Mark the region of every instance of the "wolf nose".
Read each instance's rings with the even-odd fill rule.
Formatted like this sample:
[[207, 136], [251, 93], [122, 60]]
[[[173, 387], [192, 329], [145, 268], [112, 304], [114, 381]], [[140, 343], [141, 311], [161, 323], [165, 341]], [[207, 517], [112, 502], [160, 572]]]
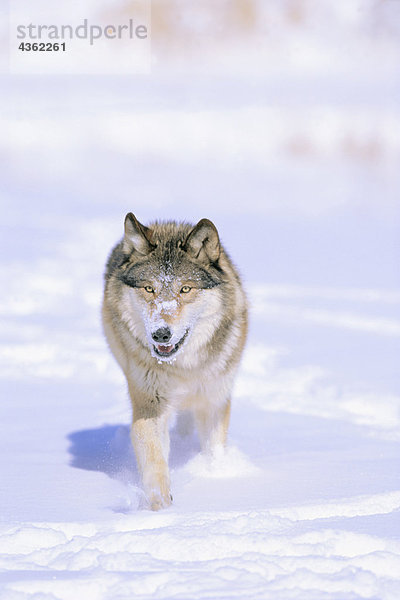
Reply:
[[155, 331], [152, 335], [153, 340], [158, 343], [166, 343], [171, 339], [172, 335], [171, 330], [167, 327], [162, 327]]

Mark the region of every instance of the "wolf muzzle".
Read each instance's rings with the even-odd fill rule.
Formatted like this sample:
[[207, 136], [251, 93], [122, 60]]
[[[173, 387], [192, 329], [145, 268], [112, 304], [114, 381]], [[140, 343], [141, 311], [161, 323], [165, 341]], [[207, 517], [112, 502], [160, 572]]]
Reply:
[[172, 336], [172, 333], [168, 327], [162, 327], [164, 328], [159, 328], [156, 332], [152, 333], [152, 339], [156, 342], [153, 346], [156, 354], [161, 357], [168, 357], [176, 353], [182, 345], [186, 339], [189, 332], [188, 328], [185, 333], [181, 339], [175, 344], [168, 344]]
[[167, 327], [163, 327], [156, 330], [156, 331], [152, 333], [152, 339], [158, 344], [167, 344], [171, 338], [172, 334], [171, 330]]

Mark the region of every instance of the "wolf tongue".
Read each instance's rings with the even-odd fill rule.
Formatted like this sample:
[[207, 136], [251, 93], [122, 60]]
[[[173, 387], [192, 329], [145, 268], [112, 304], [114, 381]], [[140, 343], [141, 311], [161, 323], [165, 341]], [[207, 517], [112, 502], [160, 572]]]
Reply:
[[173, 345], [166, 345], [168, 346], [161, 345], [157, 345], [158, 349], [160, 352], [167, 353], [171, 352], [174, 347]]

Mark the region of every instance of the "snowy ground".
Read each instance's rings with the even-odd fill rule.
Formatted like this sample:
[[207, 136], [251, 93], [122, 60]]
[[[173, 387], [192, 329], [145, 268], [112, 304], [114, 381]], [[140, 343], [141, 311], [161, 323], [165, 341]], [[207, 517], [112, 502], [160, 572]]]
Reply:
[[[399, 92], [398, 71], [393, 71], [388, 39], [369, 52], [373, 59], [366, 66], [361, 37], [329, 72], [317, 62], [301, 77], [296, 66], [279, 74], [275, 65], [266, 75], [254, 65], [250, 73], [191, 77], [158, 71], [149, 78], [38, 78], [1, 76], [4, 87], [0, 123], [6, 134], [0, 139], [2, 194], [0, 301], [1, 476], [0, 497], [0, 600], [254, 599], [289, 600], [397, 600], [400, 596], [400, 390], [398, 372], [400, 325], [400, 292], [398, 272], [399, 109], [394, 100]], [[144, 222], [154, 218], [212, 219], [244, 276], [252, 305], [249, 341], [235, 388], [229, 450], [217, 464], [209, 465], [199, 456], [197, 439], [173, 426], [171, 460], [174, 506], [158, 514], [143, 510], [137, 472], [129, 440], [130, 407], [123, 378], [105, 346], [99, 322], [103, 266], [111, 246], [121, 236], [123, 217], [130, 209]], [[292, 44], [315, 58], [301, 36]], [[334, 33], [326, 42], [337, 54]]]
[[111, 220], [60, 219], [57, 230], [43, 236], [49, 218], [33, 217], [33, 223], [15, 223], [15, 236], [22, 227], [26, 256], [6, 263], [2, 276], [2, 327], [1, 364], [2, 412], [1, 587], [1, 599], [140, 598], [264, 598], [337, 599], [370, 598], [395, 600], [400, 593], [399, 486], [398, 474], [400, 402], [395, 372], [400, 322], [396, 314], [400, 294], [393, 290], [294, 285], [249, 284], [253, 308], [251, 335], [235, 393], [229, 453], [220, 464], [208, 466], [198, 454], [197, 440], [174, 429], [171, 459], [174, 506], [158, 515], [140, 509], [141, 497], [135, 463], [129, 443], [129, 406], [122, 378], [104, 346], [98, 320], [102, 263], [116, 226]]

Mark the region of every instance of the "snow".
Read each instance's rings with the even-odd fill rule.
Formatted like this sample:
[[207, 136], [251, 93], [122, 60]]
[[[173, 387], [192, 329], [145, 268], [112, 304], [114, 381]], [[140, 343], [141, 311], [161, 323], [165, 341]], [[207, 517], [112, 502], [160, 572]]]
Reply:
[[[398, 37], [395, 23], [396, 3], [364, 0], [355, 7], [346, 2], [297, 4], [304, 12], [299, 24], [288, 24], [286, 15], [297, 3], [258, 3], [258, 17], [268, 15], [269, 33], [263, 43], [209, 40], [204, 54], [192, 48], [185, 59], [153, 48], [156, 63], [151, 77], [37, 77], [2, 74], [0, 161], [2, 188], [0, 299], [1, 480], [0, 491], [0, 599], [5, 600], [257, 599], [286, 600], [397, 600], [400, 596], [400, 390], [398, 372], [400, 326], [398, 261], [399, 119]], [[210, 461], [200, 455], [197, 437], [181, 419], [171, 425], [172, 508], [154, 514], [145, 508], [129, 434], [130, 408], [124, 379], [107, 348], [100, 326], [102, 275], [108, 252], [122, 235], [124, 215], [131, 210], [142, 223], [165, 218], [194, 221], [210, 217], [243, 276], [252, 306], [249, 339], [234, 391], [228, 452]], [[199, 4], [197, 28], [211, 27]], [[183, 22], [192, 20], [186, 5]]]

